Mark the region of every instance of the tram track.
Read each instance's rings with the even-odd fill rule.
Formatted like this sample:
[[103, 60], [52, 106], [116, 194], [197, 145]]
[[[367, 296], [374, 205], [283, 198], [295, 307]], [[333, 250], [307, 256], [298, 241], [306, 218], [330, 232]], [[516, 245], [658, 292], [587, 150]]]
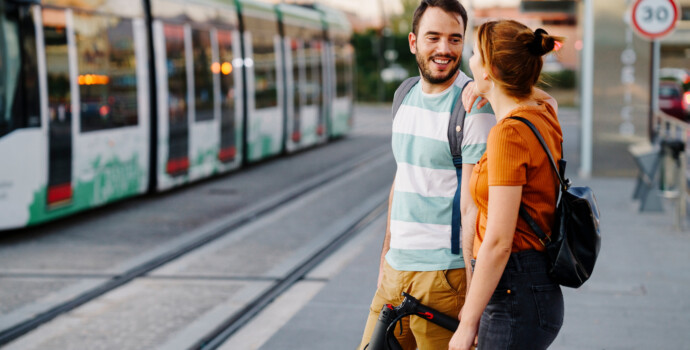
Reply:
[[[138, 278], [145, 276], [150, 272], [198, 249], [220, 238], [231, 234], [239, 228], [261, 217], [282, 205], [305, 195], [346, 175], [353, 170], [366, 165], [388, 153], [388, 146], [382, 146], [351, 160], [305, 180], [275, 195], [233, 214], [203, 226], [183, 235], [184, 239], [177, 241], [174, 246], [166, 246], [164, 251], [156, 250], [137, 259], [133, 263], [125, 264], [126, 268], [124, 272], [115, 274], [106, 281], [82, 293], [76, 297], [60, 303], [0, 331], [0, 345], [6, 344], [30, 332], [41, 325], [77, 308]], [[327, 252], [326, 248], [295, 269], [262, 296], [269, 301], [290, 285], [296, 281], [317, 262], [322, 251]], [[357, 223], [340, 235], [344, 240], [357, 225]], [[262, 308], [260, 300], [249, 303], [252, 308]], [[222, 328], [226, 329], [238, 320], [227, 320]], [[216, 335], [208, 335], [205, 339], [217, 339]]]
[[375, 208], [356, 220], [333, 239], [297, 265], [284, 277], [277, 281], [274, 285], [252, 300], [240, 310], [232, 315], [215, 329], [204, 337], [190, 349], [197, 350], [213, 350], [218, 348], [229, 338], [256, 316], [277, 298], [302, 279], [312, 270], [342, 246], [345, 242], [365, 228], [386, 211], [387, 205], [387, 197], [380, 201]]

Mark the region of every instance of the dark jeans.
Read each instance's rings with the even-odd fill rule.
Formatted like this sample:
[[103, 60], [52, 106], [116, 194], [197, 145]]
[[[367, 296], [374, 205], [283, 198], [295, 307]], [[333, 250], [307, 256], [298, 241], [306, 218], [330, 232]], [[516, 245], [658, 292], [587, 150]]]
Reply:
[[563, 323], [564, 311], [564, 305], [562, 293], [559, 285], [551, 281], [547, 274], [548, 263], [545, 254], [532, 250], [511, 254], [509, 261], [496, 289], [483, 313], [480, 322], [478, 341], [478, 349], [485, 350], [520, 349], [527, 349], [531, 350], [546, 349], [553, 342]]

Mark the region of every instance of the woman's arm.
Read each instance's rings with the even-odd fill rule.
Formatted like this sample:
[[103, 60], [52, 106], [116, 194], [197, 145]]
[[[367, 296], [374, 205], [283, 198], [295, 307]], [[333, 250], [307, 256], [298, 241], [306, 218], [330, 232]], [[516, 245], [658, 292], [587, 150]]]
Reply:
[[488, 103], [488, 100], [476, 94], [474, 87], [475, 81], [470, 81], [463, 90], [461, 99], [462, 97], [463, 106], [468, 114], [469, 113], [477, 99], [479, 99], [479, 102], [476, 107], [477, 110], [481, 108]]
[[511, 252], [514, 234], [517, 222], [519, 208], [522, 192], [522, 186], [489, 186], [488, 219], [486, 233], [478, 254], [471, 286], [467, 294], [466, 300], [461, 313], [461, 322], [449, 345], [449, 350], [461, 350], [470, 349], [478, 332], [479, 320], [495, 289], [505, 268]]

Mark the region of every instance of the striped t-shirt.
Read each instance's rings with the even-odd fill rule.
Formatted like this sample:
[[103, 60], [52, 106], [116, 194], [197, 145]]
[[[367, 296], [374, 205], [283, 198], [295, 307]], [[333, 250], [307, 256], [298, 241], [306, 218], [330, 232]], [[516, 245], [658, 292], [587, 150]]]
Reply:
[[[451, 225], [453, 200], [458, 184], [456, 169], [453, 163], [447, 134], [451, 110], [455, 102], [460, 103], [462, 89], [468, 79], [464, 73], [460, 72], [453, 85], [441, 93], [427, 94], [423, 92], [419, 83], [412, 88], [404, 99], [394, 119], [393, 126], [392, 147], [397, 166], [391, 212], [390, 229], [391, 233], [390, 248], [385, 257], [390, 266], [399, 271], [434, 271], [464, 267], [463, 256], [451, 254]], [[486, 142], [490, 129], [495, 123], [495, 117], [489, 105], [478, 110], [474, 107], [465, 119], [463, 128], [462, 155], [464, 164], [476, 164], [486, 149]]]

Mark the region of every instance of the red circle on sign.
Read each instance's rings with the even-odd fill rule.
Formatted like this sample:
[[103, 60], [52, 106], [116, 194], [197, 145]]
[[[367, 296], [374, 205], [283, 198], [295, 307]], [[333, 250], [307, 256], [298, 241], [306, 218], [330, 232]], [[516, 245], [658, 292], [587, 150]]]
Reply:
[[643, 36], [650, 39], [656, 39], [664, 36], [671, 32], [675, 28], [678, 18], [678, 8], [676, 3], [672, 0], [667, 0], [671, 5], [673, 9], [673, 19], [668, 27], [664, 31], [656, 33], [649, 32], [641, 28], [637, 20], [636, 12], [640, 4], [647, 0], [637, 0], [633, 6], [631, 14], [633, 26], [638, 33]]

